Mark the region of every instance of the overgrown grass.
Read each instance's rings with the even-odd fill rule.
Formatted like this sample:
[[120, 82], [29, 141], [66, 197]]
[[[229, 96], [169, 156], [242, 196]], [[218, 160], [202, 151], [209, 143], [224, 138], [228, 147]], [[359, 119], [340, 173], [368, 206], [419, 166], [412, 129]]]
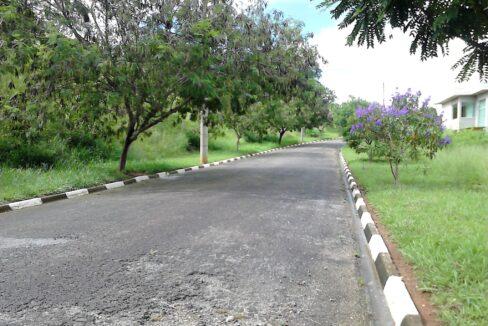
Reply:
[[[107, 182], [124, 179], [129, 176], [117, 171], [120, 148], [118, 148], [105, 160], [82, 162], [76, 159], [68, 160], [49, 169], [34, 168], [13, 168], [5, 166], [0, 167], [0, 202], [9, 202], [46, 194], [60, 192], [78, 188], [91, 186]], [[144, 139], [138, 140], [131, 148], [126, 173], [131, 174], [153, 173], [172, 170], [179, 168], [197, 165], [199, 161], [199, 152], [187, 150], [188, 140], [188, 133], [191, 129], [195, 130], [198, 126], [195, 122], [187, 121], [174, 126], [171, 120], [153, 129], [152, 134]], [[241, 139], [240, 151], [236, 150], [236, 137], [226, 129], [218, 133], [210, 135], [209, 144], [209, 161], [216, 161], [249, 153], [254, 153], [279, 146], [276, 142], [248, 143]], [[283, 140], [282, 146], [299, 142], [299, 133], [287, 133]], [[333, 138], [337, 136], [334, 129], [327, 129], [319, 138], [324, 139]], [[306, 136], [305, 141], [310, 141], [318, 138]]]
[[422, 289], [432, 293], [433, 303], [439, 307], [440, 319], [451, 325], [479, 325], [486, 324], [488, 319], [488, 135], [482, 132], [469, 131], [453, 134], [453, 144], [448, 148], [440, 152], [434, 160], [425, 160], [402, 166], [400, 173], [401, 187], [394, 187], [388, 166], [385, 162], [368, 162], [365, 155], [358, 155], [348, 148], [343, 151], [354, 174], [365, 191], [368, 199], [378, 212], [382, 223], [387, 227], [402, 253], [414, 267]]

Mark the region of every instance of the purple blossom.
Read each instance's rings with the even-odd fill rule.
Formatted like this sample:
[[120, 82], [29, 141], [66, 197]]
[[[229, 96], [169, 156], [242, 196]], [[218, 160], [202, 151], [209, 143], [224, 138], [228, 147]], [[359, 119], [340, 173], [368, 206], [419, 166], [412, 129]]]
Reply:
[[398, 110], [397, 115], [398, 116], [404, 115], [408, 114], [408, 109], [409, 108], [405, 107], [402, 109]]
[[385, 116], [398, 117], [403, 116], [408, 114], [409, 112], [408, 108], [406, 107], [400, 109], [394, 106], [385, 107], [382, 113]]
[[367, 109], [365, 108], [358, 107], [355, 112], [357, 118], [362, 118], [362, 117], [367, 115]]
[[381, 120], [379, 119], [377, 119], [375, 123], [376, 126], [381, 126], [382, 124]]
[[350, 128], [350, 133], [354, 133], [359, 130], [362, 130], [364, 127], [363, 123], [359, 122], [359, 123], [352, 125], [351, 130]]
[[424, 100], [422, 104], [422, 108], [424, 108], [428, 107], [428, 106], [430, 102], [431, 98], [430, 96], [428, 97]]
[[371, 114], [372, 110], [371, 111], [369, 107], [367, 108], [357, 108], [356, 111], [356, 115], [359, 119], [360, 118], [370, 115], [368, 114]]
[[364, 108], [362, 107], [358, 107], [355, 112], [357, 118], [362, 118], [368, 116], [370, 116], [376, 109], [380, 107], [378, 103], [371, 103], [368, 107]]
[[450, 137], [449, 136], [445, 136], [442, 140], [441, 138], [439, 145], [442, 147], [446, 146], [452, 143], [452, 141]]

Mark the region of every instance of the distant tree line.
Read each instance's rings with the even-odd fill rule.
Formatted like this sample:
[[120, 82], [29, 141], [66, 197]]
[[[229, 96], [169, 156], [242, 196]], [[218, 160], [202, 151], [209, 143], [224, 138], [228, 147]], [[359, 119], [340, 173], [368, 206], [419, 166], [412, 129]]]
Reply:
[[[316, 48], [309, 43], [310, 35], [303, 32], [301, 23], [283, 17], [282, 13], [269, 11], [261, 0], [240, 11], [230, 1], [172, 0], [0, 0], [0, 151], [3, 161], [11, 159], [6, 153], [20, 153], [17, 162], [57, 139], [66, 148], [99, 148], [96, 144], [104, 144], [117, 137], [123, 139], [119, 168], [124, 171], [131, 144], [155, 126], [171, 116], [196, 119], [200, 112], [209, 112], [208, 124], [222, 124], [235, 131], [238, 143], [245, 133], [264, 134], [272, 130], [279, 134], [280, 141], [286, 131], [323, 125], [329, 118], [328, 104], [334, 100], [334, 94], [319, 83], [321, 58]], [[94, 156], [93, 152], [87, 151], [86, 156]]]

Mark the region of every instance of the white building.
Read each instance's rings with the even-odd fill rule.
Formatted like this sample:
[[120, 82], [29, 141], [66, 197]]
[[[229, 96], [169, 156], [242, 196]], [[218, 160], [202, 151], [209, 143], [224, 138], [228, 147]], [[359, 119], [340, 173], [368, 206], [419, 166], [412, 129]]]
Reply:
[[468, 128], [487, 128], [488, 124], [487, 104], [488, 98], [488, 89], [484, 89], [472, 94], [467, 94], [453, 95], [438, 103], [443, 106], [438, 111], [443, 114], [444, 123], [447, 129], [458, 130]]

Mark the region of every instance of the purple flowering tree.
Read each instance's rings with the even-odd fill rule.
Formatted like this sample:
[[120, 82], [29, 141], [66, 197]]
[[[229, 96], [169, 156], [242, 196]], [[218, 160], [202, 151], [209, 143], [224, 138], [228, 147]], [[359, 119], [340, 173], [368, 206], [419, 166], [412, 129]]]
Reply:
[[[420, 103], [420, 92], [414, 94], [409, 90], [404, 93], [397, 93], [392, 96], [391, 105], [383, 106], [375, 103], [365, 108], [357, 108], [356, 113], [357, 122], [350, 129], [351, 139], [358, 139], [367, 147], [381, 148], [380, 155], [388, 161], [395, 185], [399, 183], [399, 168], [400, 164], [410, 159], [415, 160], [422, 156], [426, 156], [432, 159], [438, 150], [450, 143], [450, 139], [443, 136], [442, 116], [437, 115], [436, 110], [429, 106], [429, 99]], [[355, 149], [359, 152], [365, 146], [356, 145]]]
[[354, 148], [359, 153], [363, 152], [367, 153], [369, 161], [373, 161], [373, 157], [380, 156], [384, 153], [381, 143], [377, 141], [376, 136], [377, 128], [381, 123], [380, 117], [382, 108], [378, 103], [372, 103], [365, 107], [358, 107], [355, 112], [356, 123], [352, 125], [348, 139], [350, 147]]

